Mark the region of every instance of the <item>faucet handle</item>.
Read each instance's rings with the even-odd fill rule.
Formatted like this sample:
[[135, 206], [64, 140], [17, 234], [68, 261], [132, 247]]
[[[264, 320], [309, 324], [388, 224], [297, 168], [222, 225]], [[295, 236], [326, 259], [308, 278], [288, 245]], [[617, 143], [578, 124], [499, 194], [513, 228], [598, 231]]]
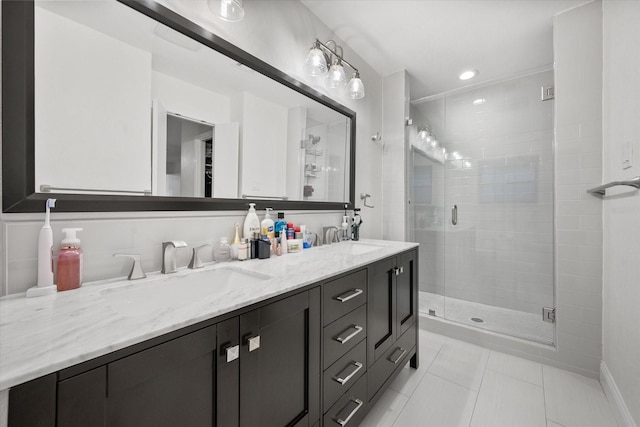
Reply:
[[171, 245], [176, 248], [178, 248], [187, 247], [187, 243], [185, 241], [173, 240], [171, 241], [163, 241], [162, 245], [165, 247], [169, 245]]
[[133, 264], [130, 272], [128, 276], [128, 280], [134, 280], [146, 278], [146, 275], [142, 267], [141, 260], [141, 255], [137, 254], [131, 254], [117, 253], [112, 256], [115, 258], [129, 258], [133, 260]]
[[206, 244], [193, 248], [192, 257], [188, 266], [188, 268], [193, 269], [195, 269], [202, 268], [204, 264], [202, 262], [200, 258], [199, 253], [200, 249], [208, 247], [209, 247], [213, 246], [209, 244]]

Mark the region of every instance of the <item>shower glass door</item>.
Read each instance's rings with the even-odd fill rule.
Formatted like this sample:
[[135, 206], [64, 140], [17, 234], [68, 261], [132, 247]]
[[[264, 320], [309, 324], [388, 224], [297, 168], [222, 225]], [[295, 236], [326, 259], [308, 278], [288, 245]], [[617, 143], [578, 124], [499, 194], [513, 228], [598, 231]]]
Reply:
[[[423, 311], [435, 310], [435, 315], [452, 321], [546, 344], [554, 344], [554, 329], [552, 323], [543, 322], [542, 308], [554, 306], [553, 183], [553, 101], [540, 101], [541, 87], [553, 84], [552, 70], [444, 96], [415, 106], [418, 117], [427, 121], [432, 135], [446, 151], [441, 167], [443, 176], [443, 240], [432, 240], [443, 254], [440, 266], [428, 261], [424, 273], [440, 283], [424, 285], [433, 295], [422, 295], [422, 299], [435, 308], [424, 307]], [[427, 253], [431, 243], [426, 243]]]

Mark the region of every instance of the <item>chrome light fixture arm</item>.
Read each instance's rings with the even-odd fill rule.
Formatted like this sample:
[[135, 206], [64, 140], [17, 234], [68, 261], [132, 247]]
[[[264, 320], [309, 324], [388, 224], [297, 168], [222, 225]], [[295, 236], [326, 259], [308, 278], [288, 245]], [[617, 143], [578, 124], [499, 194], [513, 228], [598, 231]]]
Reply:
[[[335, 56], [338, 64], [345, 64], [352, 68], [359, 76], [359, 70], [346, 60], [343, 55], [343, 48], [337, 44], [334, 40], [329, 40], [325, 43], [323, 43], [317, 38], [314, 43], [314, 48], [319, 48], [329, 53], [329, 54], [326, 58], [327, 64], [333, 63], [333, 56]], [[334, 49], [332, 49], [328, 46], [333, 43]]]

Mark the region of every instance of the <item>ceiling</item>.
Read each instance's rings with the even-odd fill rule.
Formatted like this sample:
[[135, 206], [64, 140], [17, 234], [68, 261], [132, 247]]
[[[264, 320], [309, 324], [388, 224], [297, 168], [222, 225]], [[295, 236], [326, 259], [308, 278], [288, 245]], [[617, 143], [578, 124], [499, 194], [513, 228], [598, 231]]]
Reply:
[[[465, 86], [499, 80], [551, 68], [553, 63], [552, 30], [552, 19], [555, 14], [588, 2], [583, 0], [332, 0], [301, 0], [310, 10], [379, 73], [384, 76], [405, 69], [410, 75], [410, 91], [412, 100], [453, 90]], [[474, 79], [464, 82], [456, 77], [466, 69], [477, 69], [480, 73]]]

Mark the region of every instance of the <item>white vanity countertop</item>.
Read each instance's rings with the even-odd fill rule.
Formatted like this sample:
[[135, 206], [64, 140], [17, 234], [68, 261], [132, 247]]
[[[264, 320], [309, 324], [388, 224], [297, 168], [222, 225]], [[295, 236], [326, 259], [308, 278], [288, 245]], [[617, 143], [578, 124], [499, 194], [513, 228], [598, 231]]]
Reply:
[[[362, 239], [359, 243], [346, 242], [314, 248], [264, 260], [235, 261], [208, 265], [199, 270], [182, 269], [172, 275], [149, 274], [147, 278], [135, 281], [108, 281], [86, 284], [79, 289], [28, 299], [22, 295], [6, 297], [0, 301], [0, 391], [42, 376], [179, 329], [320, 281], [418, 246], [414, 243]], [[216, 283], [204, 284], [208, 281], [193, 280], [199, 275], [204, 278], [219, 268], [225, 268], [233, 277], [240, 276], [242, 283], [216, 288]], [[134, 303], [127, 306], [129, 296]], [[170, 283], [161, 283], [165, 278]]]

